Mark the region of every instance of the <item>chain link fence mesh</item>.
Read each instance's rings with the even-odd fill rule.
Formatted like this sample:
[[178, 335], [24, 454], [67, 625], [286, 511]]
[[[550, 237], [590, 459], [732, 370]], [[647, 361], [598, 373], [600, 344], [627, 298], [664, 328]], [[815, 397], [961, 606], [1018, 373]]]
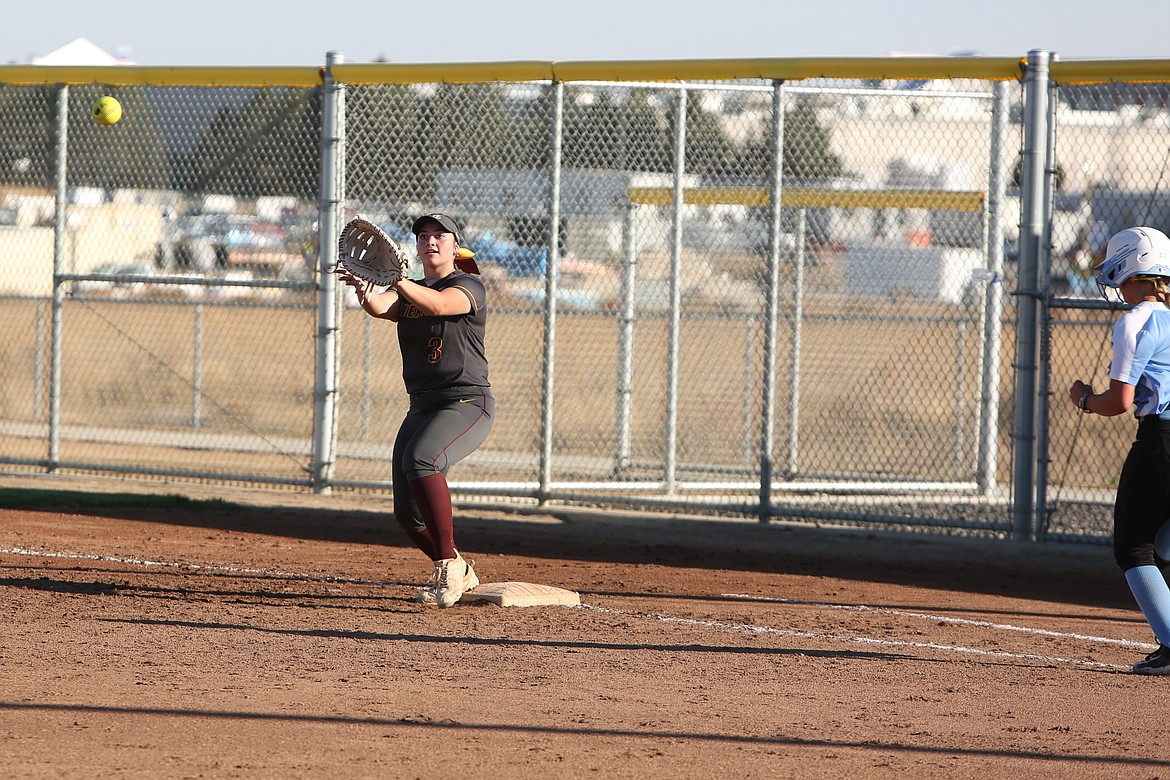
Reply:
[[1170, 82], [1114, 82], [1098, 84], [1055, 84], [1057, 146], [1054, 167], [1051, 286], [1056, 297], [1051, 308], [1051, 376], [1052, 406], [1049, 423], [1050, 510], [1045, 529], [1050, 537], [1091, 534], [1106, 538], [1112, 531], [1112, 498], [1123, 461], [1137, 427], [1130, 415], [1110, 419], [1076, 413], [1067, 400], [1068, 387], [1078, 378], [1100, 389], [1108, 387], [1112, 326], [1123, 307], [1105, 305], [1091, 272], [1103, 259], [1109, 237], [1128, 226], [1148, 225], [1170, 233]]
[[[481, 268], [489, 296], [488, 354], [499, 416], [489, 441], [452, 475], [456, 490], [495, 501], [563, 500], [883, 525], [1010, 530], [1015, 311], [1023, 100], [1019, 83], [942, 77], [927, 81], [820, 79], [810, 81], [628, 82], [351, 83], [344, 86], [342, 220], [360, 211], [412, 249], [412, 218], [435, 209], [455, 216]], [[0, 110], [12, 131], [0, 144], [0, 238], [3, 250], [0, 433], [8, 466], [306, 485], [314, 468], [315, 403], [337, 389], [331, 485], [388, 491], [392, 440], [407, 406], [394, 328], [365, 316], [345, 289], [338, 292], [336, 389], [321, 386], [321, 275], [321, 171], [324, 92], [319, 86], [0, 85]], [[1054, 292], [1089, 297], [1088, 267], [1109, 233], [1148, 210], [1150, 225], [1170, 227], [1165, 85], [1060, 86], [1052, 233]], [[1064, 415], [1062, 390], [1072, 376], [1103, 377], [1101, 338], [1111, 311], [1052, 307], [1052, 409], [1050, 533], [1096, 534], [1127, 433], [1105, 421]], [[125, 119], [108, 128], [91, 121], [89, 107], [103, 93], [121, 100]], [[1062, 458], [1074, 449], [1104, 456]], [[63, 170], [57, 140], [67, 136]]]
[[[784, 188], [801, 205], [782, 211], [778, 326], [773, 354], [764, 354], [774, 89], [770, 84], [699, 85], [568, 85], [564, 91], [556, 220], [555, 349], [551, 435], [553, 480], [568, 490], [630, 494], [684, 491], [696, 505], [731, 506], [750, 503], [758, 492], [765, 407], [763, 365], [775, 361], [777, 422], [773, 433], [780, 493], [800, 496], [799, 505], [778, 500], [777, 513], [790, 513], [833, 485], [861, 494], [852, 511], [886, 511], [888, 492], [974, 498], [979, 444], [999, 437], [979, 427], [986, 287], [971, 282], [971, 270], [986, 266], [986, 197], [991, 165], [992, 94], [987, 85], [961, 85], [961, 91], [900, 84], [790, 88], [784, 92]], [[475, 472], [512, 483], [537, 481], [543, 427], [547, 276], [553, 229], [551, 85], [475, 85], [353, 86], [347, 90], [346, 206], [379, 218], [390, 233], [406, 240], [413, 215], [439, 209], [460, 221], [489, 287], [493, 310], [489, 347], [500, 417]], [[372, 347], [373, 365], [347, 370], [375, 400], [399, 367], [393, 345]], [[389, 441], [406, 400], [392, 393], [388, 398], [375, 440]], [[975, 209], [939, 208], [945, 192], [972, 194]], [[384, 344], [364, 326], [361, 344]]]
[[[306, 443], [312, 429], [314, 306], [306, 292], [314, 288], [319, 109], [316, 90], [279, 88], [133, 87], [95, 84], [45, 87], [6, 85], [0, 92], [0, 109], [18, 130], [0, 151], [5, 243], [5, 380], [12, 405], [5, 415], [5, 453], [20, 463], [55, 462], [78, 468], [125, 473], [181, 473], [304, 482], [310, 456]], [[122, 121], [106, 127], [91, 119], [91, 106], [102, 95], [114, 95], [124, 108]], [[283, 289], [262, 286], [274, 280], [300, 283]], [[53, 371], [54, 342], [59, 344], [59, 374]], [[58, 428], [48, 430], [54, 407]], [[54, 296], [54, 271], [62, 276]]]

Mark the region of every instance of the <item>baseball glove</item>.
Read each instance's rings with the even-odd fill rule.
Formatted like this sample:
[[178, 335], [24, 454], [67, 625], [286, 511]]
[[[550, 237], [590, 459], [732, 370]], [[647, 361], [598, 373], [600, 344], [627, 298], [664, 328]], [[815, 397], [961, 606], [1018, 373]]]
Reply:
[[401, 247], [378, 226], [359, 215], [350, 220], [341, 231], [338, 244], [339, 264], [355, 276], [378, 286], [391, 286], [403, 277], [409, 265], [408, 257]]

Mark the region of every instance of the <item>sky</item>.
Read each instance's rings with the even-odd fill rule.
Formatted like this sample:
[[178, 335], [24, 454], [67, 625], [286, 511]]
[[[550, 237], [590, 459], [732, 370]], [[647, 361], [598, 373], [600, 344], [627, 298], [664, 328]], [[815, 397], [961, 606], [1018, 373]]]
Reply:
[[81, 36], [142, 66], [323, 65], [328, 51], [341, 52], [346, 62], [386, 61], [400, 63], [702, 59], [976, 54], [1020, 57], [1035, 49], [1056, 52], [1062, 59], [1170, 58], [1167, 0], [1120, 0], [1106, 4], [1084, 0], [985, 0], [957, 3], [941, 0], [817, 0], [799, 3], [785, 0], [447, 0], [404, 2], [397, 0], [183, 0], [14, 0], [5, 10], [0, 31], [0, 64], [25, 64]]

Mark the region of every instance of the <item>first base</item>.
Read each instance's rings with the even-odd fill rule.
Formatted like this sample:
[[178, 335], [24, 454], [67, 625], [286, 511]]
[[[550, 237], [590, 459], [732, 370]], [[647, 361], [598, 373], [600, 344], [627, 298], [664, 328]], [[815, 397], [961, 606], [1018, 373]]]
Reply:
[[465, 592], [460, 600], [465, 603], [480, 601], [487, 601], [503, 607], [518, 606], [563, 605], [580, 605], [580, 598], [578, 593], [550, 586], [520, 582], [485, 583], [471, 591]]

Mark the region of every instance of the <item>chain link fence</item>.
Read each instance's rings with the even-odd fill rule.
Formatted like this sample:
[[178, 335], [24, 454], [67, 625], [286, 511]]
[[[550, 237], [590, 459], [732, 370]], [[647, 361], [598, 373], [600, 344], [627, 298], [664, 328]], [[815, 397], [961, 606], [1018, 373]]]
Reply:
[[[0, 177], [5, 181], [0, 231], [6, 265], [3, 284], [5, 392], [3, 419], [4, 452], [9, 463], [50, 469], [306, 482], [313, 424], [314, 347], [317, 192], [320, 109], [318, 88], [115, 84], [5, 84], [0, 87], [0, 109], [15, 131], [0, 152]], [[90, 118], [91, 105], [103, 94], [117, 96], [125, 117], [114, 126], [102, 126]]]
[[1043, 532], [1051, 538], [1108, 537], [1112, 526], [1112, 503], [1100, 500], [1102, 492], [1110, 499], [1137, 425], [1129, 417], [1107, 418], [1076, 414], [1066, 400], [1067, 389], [1075, 378], [1107, 388], [1111, 327], [1124, 305], [1103, 301], [1091, 272], [1103, 259], [1108, 238], [1121, 229], [1142, 224], [1170, 232], [1170, 71], [1129, 80], [1111, 74], [1109, 79], [1053, 78], [1052, 93], [1055, 141], [1051, 164], [1053, 215], [1050, 286], [1052, 294], [1047, 338], [1050, 348], [1052, 407], [1046, 423], [1051, 437], [1045, 457], [1050, 462], [1048, 507]]
[[[458, 219], [489, 289], [488, 353], [499, 418], [487, 443], [451, 474], [456, 497], [498, 504], [574, 503], [916, 529], [942, 527], [1026, 537], [1097, 534], [1113, 470], [1105, 456], [1073, 473], [1053, 462], [1055, 496], [1034, 523], [1020, 520], [1019, 473], [1020, 256], [1027, 256], [1029, 135], [1026, 75], [1016, 60], [969, 58], [858, 61], [420, 66], [346, 64], [332, 54], [325, 69], [46, 69], [0, 66], [0, 109], [13, 133], [0, 143], [0, 240], [6, 265], [0, 295], [4, 394], [0, 395], [0, 463], [21, 471], [89, 472], [378, 492], [389, 491], [391, 442], [407, 406], [393, 325], [367, 317], [328, 272], [338, 228], [360, 212], [412, 247], [408, 225], [419, 213], [440, 210]], [[1170, 208], [1158, 185], [1167, 147], [1165, 97], [1133, 112], [1116, 95], [1165, 95], [1121, 76], [1106, 88], [1053, 86], [1054, 160], [1050, 202], [1052, 291], [1071, 300], [1088, 294], [1083, 254], [1130, 217], [1126, 203]], [[1108, 311], [1052, 306], [1046, 334], [1057, 393], [1096, 349]], [[1120, 461], [1126, 432], [1054, 413], [1045, 456], [1088, 448]], [[93, 123], [88, 108], [103, 93], [122, 101], [125, 119], [112, 127]]]

